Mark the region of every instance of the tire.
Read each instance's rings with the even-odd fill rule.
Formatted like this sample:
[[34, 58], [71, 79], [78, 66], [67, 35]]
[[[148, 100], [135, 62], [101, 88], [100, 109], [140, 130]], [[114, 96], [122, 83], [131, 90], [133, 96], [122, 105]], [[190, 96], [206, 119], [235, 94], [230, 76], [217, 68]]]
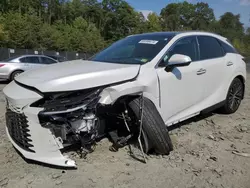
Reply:
[[10, 81], [13, 81], [16, 76], [20, 75], [23, 71], [19, 70], [15, 71], [11, 74], [10, 79]]
[[[173, 150], [173, 146], [166, 126], [159, 113], [155, 106], [149, 99], [145, 98], [144, 99], [143, 117], [142, 126], [143, 131], [147, 136], [148, 141], [150, 146], [152, 146], [152, 150], [153, 148], [157, 154], [166, 155], [167, 155]], [[140, 120], [140, 99], [137, 98], [130, 102], [128, 105], [134, 113], [138, 120], [139, 118]]]
[[235, 78], [232, 82], [228, 90], [227, 96], [226, 98], [225, 105], [219, 110], [223, 113], [226, 114], [230, 114], [235, 113], [238, 109], [240, 105], [244, 95], [244, 84], [239, 78]]

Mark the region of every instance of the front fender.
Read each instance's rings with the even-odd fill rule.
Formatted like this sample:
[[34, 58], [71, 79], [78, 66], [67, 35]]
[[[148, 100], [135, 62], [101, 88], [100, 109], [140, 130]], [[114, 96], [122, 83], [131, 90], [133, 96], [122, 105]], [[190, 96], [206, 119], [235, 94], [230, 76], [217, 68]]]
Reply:
[[134, 81], [133, 82], [129, 82], [122, 84], [109, 87], [104, 89], [100, 95], [101, 99], [100, 97], [99, 103], [103, 105], [112, 105], [120, 98], [124, 96], [129, 96], [138, 95], [142, 93], [145, 98], [147, 98], [153, 102], [157, 109], [160, 114], [162, 115], [161, 109], [159, 105], [159, 98], [155, 97], [152, 93], [148, 92], [148, 91], [145, 86], [138, 84], [138, 82]]
[[132, 95], [137, 95], [143, 92], [144, 91], [143, 86], [139, 85], [135, 82], [128, 82], [126, 83], [109, 87], [104, 89], [100, 95], [101, 99], [100, 97], [99, 103], [106, 105], [114, 104], [118, 98], [123, 97], [121, 96]]

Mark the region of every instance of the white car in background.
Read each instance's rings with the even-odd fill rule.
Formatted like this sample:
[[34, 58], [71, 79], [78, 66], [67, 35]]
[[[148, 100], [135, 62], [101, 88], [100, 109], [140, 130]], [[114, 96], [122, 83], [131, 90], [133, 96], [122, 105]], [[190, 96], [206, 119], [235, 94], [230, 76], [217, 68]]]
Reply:
[[46, 65], [57, 63], [58, 63], [58, 61], [50, 57], [43, 55], [21, 55], [19, 56], [15, 56], [0, 62], [0, 79], [13, 80], [14, 80], [14, 78], [23, 72], [29, 70], [42, 67]]
[[69, 167], [76, 167], [75, 161], [64, 155], [64, 149], [75, 144], [79, 144], [81, 150], [88, 153], [92, 151], [92, 145], [106, 135], [110, 136], [113, 141], [112, 150], [116, 150], [133, 140], [138, 140], [139, 146], [144, 153], [155, 152], [161, 154], [168, 154], [173, 148], [168, 132], [167, 127], [197, 115], [219, 108], [225, 113], [229, 114], [237, 111], [244, 96], [246, 73], [246, 65], [241, 56], [225, 38], [215, 34], [203, 32], [162, 32], [158, 33], [151, 33], [129, 36], [115, 43], [93, 57], [89, 61], [78, 60], [51, 65], [24, 73], [4, 88], [4, 92], [7, 101], [6, 124], [8, 136], [15, 148], [21, 152], [26, 158], [54, 165]]

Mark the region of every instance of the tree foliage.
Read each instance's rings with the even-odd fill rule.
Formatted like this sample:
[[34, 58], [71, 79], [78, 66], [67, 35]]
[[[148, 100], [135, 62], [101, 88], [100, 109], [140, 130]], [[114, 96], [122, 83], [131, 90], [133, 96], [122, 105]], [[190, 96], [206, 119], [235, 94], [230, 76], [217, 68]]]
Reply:
[[159, 16], [154, 13], [150, 14], [145, 18], [142, 13], [138, 12], [124, 0], [50, 0], [0, 0], [0, 46], [15, 48], [26, 48], [56, 50], [72, 50], [82, 52], [89, 52], [93, 53], [103, 48], [112, 42], [131, 34], [160, 31], [166, 31], [199, 30], [215, 32], [226, 37], [244, 54], [250, 54], [250, 28], [245, 31], [243, 25], [240, 21], [240, 15], [235, 15], [231, 12], [227, 12], [216, 21], [213, 10], [207, 3], [201, 2], [194, 4], [185, 1], [180, 3], [172, 3], [163, 8]]

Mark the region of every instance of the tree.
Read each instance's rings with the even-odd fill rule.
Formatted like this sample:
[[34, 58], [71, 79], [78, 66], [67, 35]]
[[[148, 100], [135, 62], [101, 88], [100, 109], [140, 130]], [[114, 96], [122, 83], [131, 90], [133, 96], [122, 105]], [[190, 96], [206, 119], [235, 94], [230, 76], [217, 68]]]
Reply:
[[55, 50], [70, 50], [90, 52], [95, 52], [103, 48], [107, 45], [119, 39], [129, 35], [139, 33], [160, 31], [164, 30], [168, 31], [183, 30], [201, 30], [214, 32], [227, 37], [238, 49], [242, 53], [250, 56], [250, 29], [244, 30], [243, 25], [240, 21], [240, 15], [235, 15], [230, 12], [223, 14], [219, 20], [215, 20], [214, 13], [207, 3], [200, 2], [193, 4], [186, 1], [179, 3], [171, 3], [162, 9], [160, 15], [150, 14], [146, 20], [141, 13], [136, 11], [124, 0], [24, 0], [0, 0], [0, 45], [5, 47], [20, 48], [29, 48]]
[[4, 16], [4, 18], [3, 23], [2, 23], [6, 32], [8, 32], [8, 47], [17, 48], [17, 47], [22, 48], [36, 48], [37, 46], [37, 33], [39, 33], [40, 27], [42, 24], [41, 20], [38, 17], [30, 15], [22, 15], [18, 13], [9, 13]]
[[250, 28], [249, 26], [246, 30], [246, 34], [250, 36]]
[[165, 8], [162, 9], [160, 14], [162, 19], [162, 26], [164, 30], [175, 31], [175, 30], [179, 30], [181, 27], [180, 13], [181, 5], [180, 3], [170, 3], [172, 4], [168, 4]]
[[209, 8], [209, 5], [206, 3], [200, 2], [195, 5], [195, 12], [192, 19], [191, 24], [192, 29], [195, 30], [204, 30], [208, 29], [210, 23], [211, 23], [216, 20], [214, 14], [213, 9]]
[[159, 18], [155, 13], [151, 13], [149, 14], [147, 19], [148, 19], [146, 23], [147, 30], [148, 32], [152, 32], [161, 31], [161, 26]]
[[189, 3], [185, 1], [186, 2], [180, 3], [175, 3], [169, 4], [164, 8], [163, 8], [161, 12], [161, 16], [163, 20], [163, 28], [169, 30], [173, 31], [174, 30], [191, 30], [189, 29], [195, 30], [199, 29], [202, 30], [206, 30], [211, 22], [215, 20], [215, 18], [213, 10], [209, 7], [207, 3], [199, 2], [201, 3], [193, 4]]
[[6, 45], [4, 44], [7, 43], [8, 35], [6, 31], [4, 31], [3, 25], [0, 24], [0, 46]]
[[223, 35], [233, 41], [235, 38], [242, 39], [242, 38], [244, 35], [244, 29], [243, 25], [240, 21], [240, 16], [239, 14], [235, 15], [234, 14], [230, 12], [226, 12], [225, 14], [221, 16], [219, 22], [221, 29], [220, 34]]
[[39, 43], [38, 48], [42, 50], [50, 50], [57, 49], [55, 44], [54, 43], [55, 36], [57, 31], [56, 31], [55, 27], [53, 27], [46, 23], [45, 23], [40, 27], [40, 31], [38, 35], [38, 39]]
[[138, 22], [137, 17], [138, 19], [137, 14], [134, 10], [126, 1], [120, 0], [104, 0], [102, 1], [102, 5], [104, 12], [104, 22], [103, 27], [102, 34], [106, 40], [113, 40], [111, 41], [117, 40], [127, 35], [129, 35], [136, 31], [136, 27]]
[[0, 3], [0, 12], [4, 13], [7, 12], [9, 7], [7, 6], [9, 5], [7, 0], [1, 0]]

